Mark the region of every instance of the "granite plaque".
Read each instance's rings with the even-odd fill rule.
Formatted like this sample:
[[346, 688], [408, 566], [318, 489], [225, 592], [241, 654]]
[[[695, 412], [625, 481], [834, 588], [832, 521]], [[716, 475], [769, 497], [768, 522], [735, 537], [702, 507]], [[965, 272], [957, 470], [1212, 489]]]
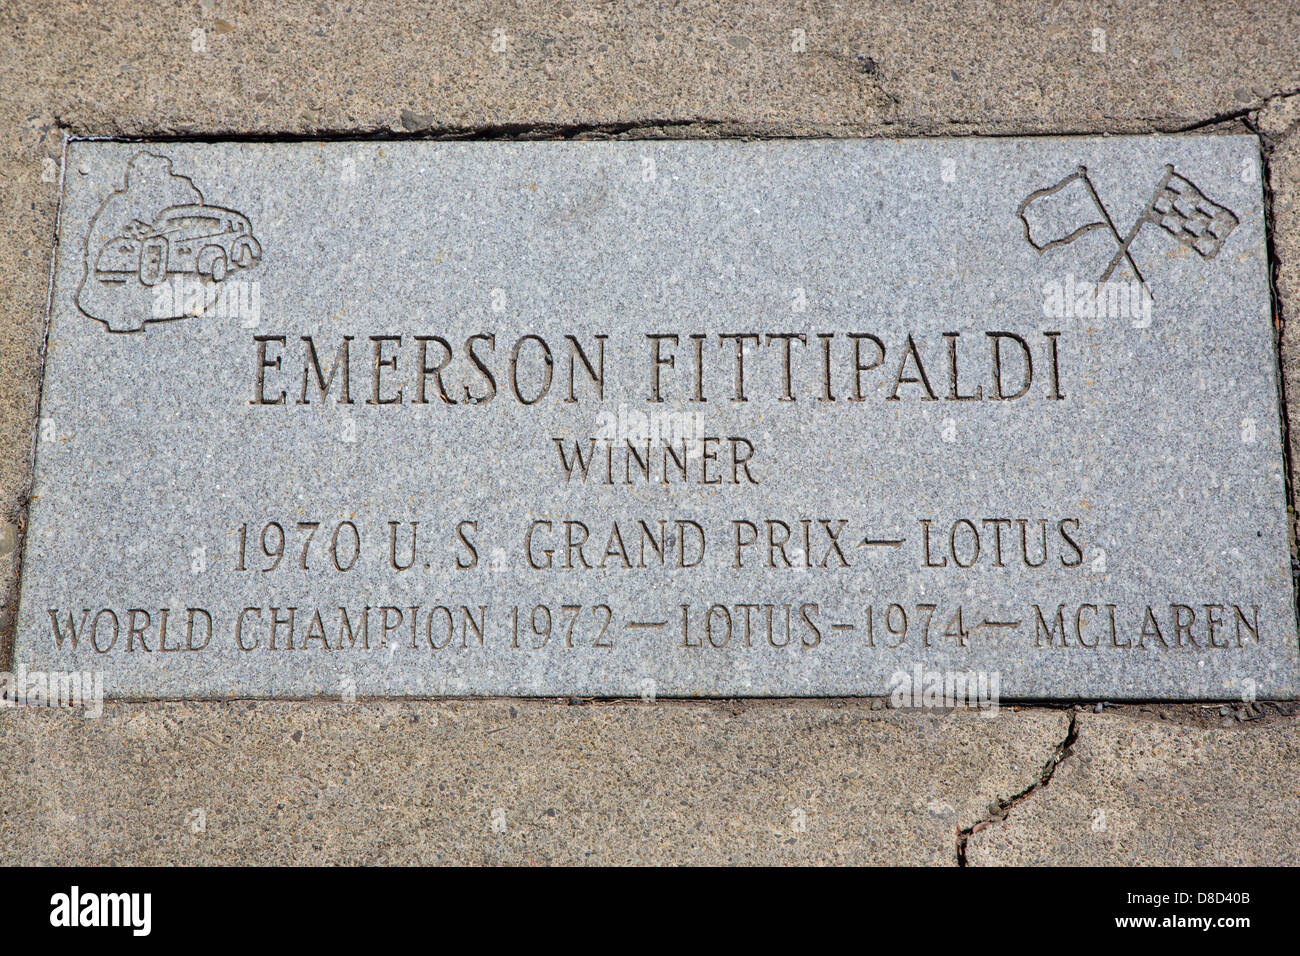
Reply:
[[100, 671], [109, 696], [593, 695], [598, 696], [891, 695], [926, 704], [964, 682], [989, 698], [1238, 699], [1300, 693], [1278, 371], [1257, 141], [1248, 136], [776, 141], [181, 143], [70, 142], [66, 158], [33, 491], [22, 573], [14, 666], [37, 672]]

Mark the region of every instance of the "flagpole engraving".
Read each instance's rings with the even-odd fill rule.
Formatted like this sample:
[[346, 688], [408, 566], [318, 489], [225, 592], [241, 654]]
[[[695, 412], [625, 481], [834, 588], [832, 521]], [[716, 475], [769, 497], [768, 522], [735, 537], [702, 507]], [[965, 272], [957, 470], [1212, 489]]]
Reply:
[[1127, 260], [1136, 277], [1143, 288], [1147, 288], [1146, 281], [1129, 251], [1129, 246], [1135, 238], [1143, 220], [1141, 216], [1131, 229], [1127, 238], [1121, 239], [1112, 219], [1098, 195], [1082, 166], [1083, 177], [1092, 199], [1101, 213], [1105, 218], [1111, 232], [1120, 246], [1119, 250], [1103, 274], [1099, 282], [1104, 282], [1108, 279], [1116, 265], [1123, 259]]

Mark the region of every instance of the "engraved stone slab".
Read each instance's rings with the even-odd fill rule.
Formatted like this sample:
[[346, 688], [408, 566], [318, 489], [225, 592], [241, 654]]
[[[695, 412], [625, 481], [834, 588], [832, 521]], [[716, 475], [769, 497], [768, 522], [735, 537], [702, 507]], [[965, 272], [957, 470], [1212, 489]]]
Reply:
[[901, 691], [907, 704], [965, 674], [990, 698], [1219, 698], [1294, 696], [1300, 687], [1276, 361], [1257, 141], [1243, 135], [902, 141], [163, 144], [71, 142], [67, 154], [33, 495], [14, 663], [35, 671], [101, 671], [109, 695], [132, 697], [423, 695], [875, 695]]

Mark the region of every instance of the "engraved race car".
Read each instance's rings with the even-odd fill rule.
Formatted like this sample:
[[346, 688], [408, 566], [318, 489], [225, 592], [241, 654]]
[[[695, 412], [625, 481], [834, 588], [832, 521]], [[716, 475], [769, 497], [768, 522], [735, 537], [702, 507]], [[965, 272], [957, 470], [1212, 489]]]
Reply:
[[249, 220], [242, 214], [222, 207], [203, 205], [182, 205], [166, 208], [152, 224], [136, 219], [123, 233], [101, 246], [95, 265], [95, 277], [104, 282], [124, 282], [134, 273], [145, 286], [156, 286], [169, 274], [199, 275], [220, 283], [231, 270], [252, 268], [261, 258], [261, 246], [252, 234]]

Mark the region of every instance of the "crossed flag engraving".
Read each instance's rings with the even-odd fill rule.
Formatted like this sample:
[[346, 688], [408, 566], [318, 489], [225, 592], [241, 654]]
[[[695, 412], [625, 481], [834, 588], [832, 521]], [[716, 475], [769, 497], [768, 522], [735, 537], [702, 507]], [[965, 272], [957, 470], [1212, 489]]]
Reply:
[[[1055, 185], [1030, 193], [1019, 206], [1017, 214], [1023, 224], [1026, 241], [1039, 253], [1070, 243], [1085, 234], [1098, 229], [1109, 230], [1119, 248], [1099, 278], [1099, 284], [1107, 281], [1120, 263], [1126, 260], [1140, 284], [1147, 289], [1146, 282], [1130, 251], [1130, 247], [1144, 225], [1155, 225], [1208, 261], [1216, 256], [1239, 221], [1238, 217], [1228, 208], [1211, 200], [1190, 180], [1176, 172], [1173, 165], [1166, 165], [1163, 176], [1145, 207], [1126, 234], [1122, 237], [1082, 165]], [[1042, 233], [1052, 231], [1051, 220], [1056, 219], [1057, 231], [1091, 214], [1085, 208], [1090, 201], [1100, 218], [1083, 222], [1064, 235], [1047, 238]], [[1037, 219], [1040, 213], [1050, 224], [1039, 227], [1037, 239], [1030, 214]], [[1085, 211], [1080, 214], [1075, 205], [1082, 205]]]

